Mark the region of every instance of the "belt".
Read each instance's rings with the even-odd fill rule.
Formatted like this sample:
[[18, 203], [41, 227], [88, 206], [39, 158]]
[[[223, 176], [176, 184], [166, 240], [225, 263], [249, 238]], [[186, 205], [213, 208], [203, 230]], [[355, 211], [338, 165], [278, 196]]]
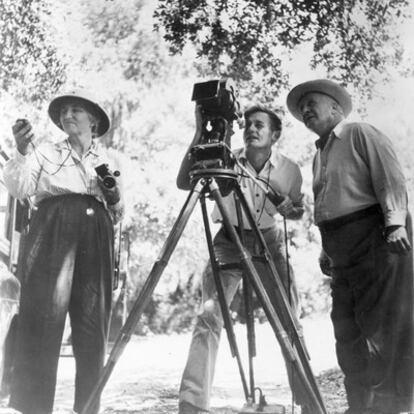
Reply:
[[360, 210], [354, 212], [331, 220], [326, 220], [321, 222], [317, 224], [320, 230], [320, 231], [324, 232], [329, 231], [333, 231], [338, 229], [344, 225], [349, 224], [354, 222], [371, 216], [378, 215], [382, 215], [382, 210], [380, 204], [376, 204], [367, 208]]

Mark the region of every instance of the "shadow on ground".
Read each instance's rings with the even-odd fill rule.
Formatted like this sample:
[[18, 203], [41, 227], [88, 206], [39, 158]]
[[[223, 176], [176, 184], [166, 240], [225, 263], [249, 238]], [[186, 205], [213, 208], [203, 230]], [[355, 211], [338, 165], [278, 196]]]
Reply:
[[[129, 384], [128, 390], [124, 390], [124, 395], [121, 391], [111, 403], [106, 399], [106, 406], [102, 414], [172, 414], [177, 413], [177, 408], [178, 394], [176, 388], [166, 388], [161, 384], [148, 384], [146, 388], [139, 384]], [[342, 414], [347, 409], [345, 392], [343, 385], [343, 377], [339, 370], [330, 370], [321, 374], [317, 379], [326, 407], [328, 414]], [[241, 410], [242, 406], [215, 406], [211, 407], [212, 414], [237, 414]], [[279, 389], [272, 392], [277, 396], [278, 392], [283, 396], [291, 391], [281, 386]], [[221, 394], [221, 399], [225, 398], [226, 390], [215, 389], [215, 394]], [[286, 405], [286, 414], [292, 413], [292, 406]], [[135, 389], [137, 393], [130, 394]], [[299, 414], [297, 408], [294, 413]], [[270, 404], [275, 403], [270, 400]]]

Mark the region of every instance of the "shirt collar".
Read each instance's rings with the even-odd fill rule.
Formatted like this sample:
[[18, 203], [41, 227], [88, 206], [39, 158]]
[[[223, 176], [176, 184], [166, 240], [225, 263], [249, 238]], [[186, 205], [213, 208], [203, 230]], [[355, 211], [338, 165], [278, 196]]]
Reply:
[[[68, 139], [67, 138], [63, 140], [56, 143], [55, 144], [55, 148], [59, 151], [61, 152], [66, 150], [72, 152], [72, 148]], [[99, 147], [95, 140], [93, 140], [90, 147], [86, 153], [85, 153], [84, 157], [89, 156], [98, 157], [99, 155]], [[76, 156], [77, 158], [77, 153]]]
[[349, 121], [345, 119], [344, 119], [338, 123], [335, 127], [332, 132], [334, 133], [337, 138], [341, 139], [342, 132], [347, 124], [349, 124]]
[[[276, 165], [279, 159], [279, 156], [277, 151], [273, 151], [273, 149], [272, 147], [271, 152], [269, 158], [266, 162], [264, 166], [264, 169], [268, 162], [269, 164], [270, 162], [270, 167], [274, 168]], [[239, 154], [239, 158], [243, 160], [244, 162], [248, 161], [246, 155], [246, 150], [245, 148], [241, 148]]]
[[[349, 123], [350, 122], [345, 119], [343, 119], [337, 124], [329, 134], [328, 138], [326, 139], [325, 144], [330, 137], [335, 137], [339, 139], [341, 139], [341, 134], [345, 126], [345, 125]], [[322, 148], [324, 139], [322, 137], [315, 141], [315, 145], [317, 149], [321, 149]]]
[[61, 152], [66, 150], [67, 151], [71, 151], [71, 147], [68, 140], [66, 139], [62, 140], [55, 143], [54, 142], [55, 149]]
[[95, 139], [93, 139], [90, 147], [88, 151], [88, 153], [94, 156], [98, 156], [98, 144], [97, 144]]

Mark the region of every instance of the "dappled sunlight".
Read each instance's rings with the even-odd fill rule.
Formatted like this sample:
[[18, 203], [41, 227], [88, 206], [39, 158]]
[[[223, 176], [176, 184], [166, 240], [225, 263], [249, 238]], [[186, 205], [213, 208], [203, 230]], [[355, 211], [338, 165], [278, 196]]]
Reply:
[[[121, 153], [126, 206], [122, 230], [128, 237], [128, 245], [121, 254], [126, 256], [123, 272], [127, 274], [125, 308], [131, 309], [185, 202], [188, 192], [177, 189], [176, 178], [184, 155], [195, 133], [194, 104], [191, 100], [192, 84], [233, 74], [236, 79], [242, 107], [257, 101], [279, 110], [282, 120], [282, 135], [274, 148], [299, 164], [303, 178], [305, 212], [302, 220], [287, 222], [288, 253], [295, 275], [301, 301], [301, 312], [305, 338], [311, 357], [311, 365], [316, 375], [332, 370], [328, 376], [336, 386], [339, 382], [330, 311], [330, 279], [322, 274], [318, 263], [321, 241], [313, 216], [312, 165], [317, 137], [286, 110], [286, 97], [290, 86], [306, 80], [325, 77], [344, 81], [352, 95], [355, 108], [349, 119], [368, 121], [386, 133], [395, 147], [407, 179], [410, 207], [414, 207], [414, 103], [414, 24], [414, 2], [392, 2], [381, 14], [375, 12], [384, 2], [358, 2], [358, 11], [346, 9], [354, 2], [277, 2], [229, 1], [217, 8], [218, 0], [208, 0], [203, 9], [197, 1], [185, 2], [185, 13], [176, 8], [184, 2], [147, 0], [65, 1], [34, 0], [27, 25], [20, 27], [10, 16], [1, 31], [5, 35], [0, 103], [2, 136], [0, 146], [9, 155], [16, 153], [11, 128], [17, 118], [27, 118], [33, 126], [33, 144], [61, 140], [66, 136], [48, 119], [47, 110], [51, 98], [60, 92], [79, 87], [90, 89], [111, 117], [111, 129], [98, 143]], [[191, 338], [190, 331], [201, 301], [200, 284], [208, 253], [200, 209], [197, 205], [156, 288], [155, 293], [135, 330], [148, 336], [133, 336], [114, 370], [102, 397], [103, 413], [176, 413], [178, 389]], [[284, 362], [274, 334], [267, 323], [256, 325], [257, 345], [256, 376], [270, 402], [290, 403], [290, 395]], [[227, 339], [223, 333], [218, 358], [212, 400], [218, 414], [233, 413], [243, 405], [242, 389], [235, 360], [231, 359]], [[55, 413], [69, 414], [72, 410], [74, 369], [73, 357], [69, 356], [60, 359]], [[235, 329], [243, 359], [247, 354], [245, 326], [236, 322]], [[57, 281], [55, 304], [64, 300], [60, 293], [70, 288], [70, 281], [60, 276]], [[372, 20], [387, 16], [388, 37], [381, 26], [370, 37]], [[233, 123], [236, 130], [231, 140], [232, 149], [243, 147], [243, 132]], [[403, 3], [413, 15], [405, 20], [395, 14]], [[2, 401], [0, 414], [15, 414]], [[4, 188], [0, 200], [5, 215], [6, 198]], [[345, 7], [349, 20], [343, 18], [339, 4]], [[385, 59], [366, 60], [376, 52]], [[33, 18], [37, 5], [42, 12], [38, 20]], [[62, 271], [70, 261], [69, 252], [62, 265]], [[213, 202], [207, 200], [208, 213], [212, 210]], [[363, 15], [364, 7], [371, 11], [371, 16]], [[26, 15], [21, 13], [15, 16], [18, 22]], [[10, 3], [14, 10], [17, 6], [8, 0], [0, 8]], [[399, 50], [398, 35], [405, 50]], [[33, 50], [26, 48], [37, 39]], [[321, 24], [323, 31], [316, 31], [317, 24]], [[277, 225], [284, 226], [280, 215]], [[350, 53], [340, 55], [341, 48]], [[219, 225], [212, 224], [214, 234]], [[7, 231], [0, 222], [0, 230]]]

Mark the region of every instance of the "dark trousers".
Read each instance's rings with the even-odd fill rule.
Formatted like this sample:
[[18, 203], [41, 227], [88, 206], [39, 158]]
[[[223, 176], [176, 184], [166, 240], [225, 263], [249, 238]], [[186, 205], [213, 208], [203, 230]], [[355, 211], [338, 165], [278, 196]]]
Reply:
[[[381, 216], [372, 216], [344, 225], [337, 230], [321, 232], [324, 249], [333, 261], [334, 273], [332, 284], [332, 318], [336, 341], [336, 347], [338, 362], [345, 375], [345, 384], [349, 407], [359, 413], [365, 408], [372, 408], [381, 412], [399, 412], [412, 411], [414, 407], [414, 361], [413, 332], [414, 328], [413, 301], [413, 260], [412, 251], [407, 257], [390, 252], [383, 236], [383, 228]], [[407, 223], [407, 229], [412, 240], [411, 220], [409, 216]]]
[[[73, 350], [76, 363], [75, 396], [74, 410], [80, 412], [102, 370], [104, 359], [111, 305], [113, 264], [114, 259], [113, 244], [113, 226], [107, 211], [95, 198], [85, 195], [70, 194], [50, 198], [42, 202], [32, 218], [23, 256], [22, 271], [22, 288], [17, 332], [15, 364], [11, 389], [10, 406], [20, 411], [35, 414], [52, 413], [55, 392], [57, 368], [66, 315], [68, 311], [71, 321]], [[92, 411], [98, 412], [99, 402]]]

